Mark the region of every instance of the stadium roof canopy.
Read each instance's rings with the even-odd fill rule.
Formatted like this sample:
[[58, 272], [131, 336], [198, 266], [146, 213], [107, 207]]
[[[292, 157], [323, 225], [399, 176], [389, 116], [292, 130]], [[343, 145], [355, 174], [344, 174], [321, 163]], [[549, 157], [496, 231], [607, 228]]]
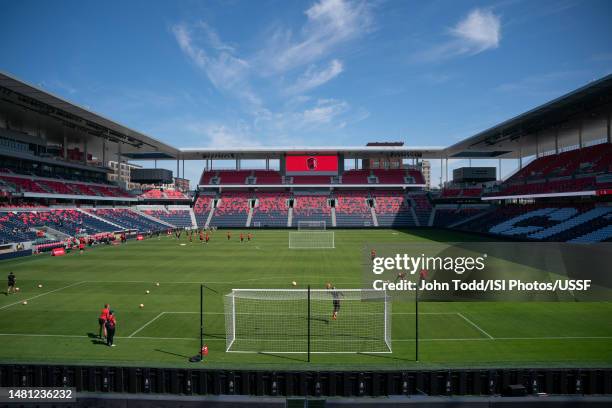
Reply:
[[91, 137], [103, 138], [112, 142], [122, 142], [122, 154], [128, 157], [132, 154], [140, 155], [141, 154], [150, 159], [169, 159], [177, 157], [178, 149], [142, 133], [129, 128], [92, 111], [54, 95], [35, 86], [27, 83], [0, 71], [0, 100], [10, 103], [22, 109], [17, 110], [10, 113], [17, 121], [23, 120], [30, 111], [58, 120], [68, 127], [81, 130], [84, 138]]
[[518, 138], [523, 139], [524, 147], [535, 144], [538, 132], [561, 126], [566, 123], [579, 117], [594, 114], [599, 108], [612, 103], [612, 74], [589, 83], [580, 88], [474, 135], [445, 149], [445, 156], [456, 158], [502, 158], [519, 157]]
[[310, 146], [306, 147], [300, 146], [294, 147], [257, 147], [235, 148], [188, 148], [180, 149], [182, 158], [195, 160], [210, 159], [220, 160], [227, 159], [274, 159], [279, 158], [284, 155], [317, 154], [341, 154], [346, 159], [376, 157], [386, 156], [391, 157], [430, 157], [434, 156], [438, 157], [444, 148], [432, 146], [426, 147], [388, 146], [355, 146], [351, 147], [329, 146]]
[[523, 148], [536, 143], [537, 132], [560, 125], [581, 115], [589, 114], [601, 107], [612, 103], [612, 74], [592, 82], [585, 86], [499, 124], [446, 148], [437, 146], [414, 147], [394, 145], [386, 145], [343, 147], [243, 147], [221, 148], [176, 148], [143, 133], [136, 131], [9, 75], [0, 72], [0, 102], [6, 102], [17, 108], [9, 112], [18, 121], [28, 120], [27, 114], [34, 111], [60, 122], [65, 126], [81, 130], [83, 138], [103, 138], [112, 142], [122, 142], [122, 156], [136, 160], [155, 160], [174, 159], [193, 160], [216, 159], [274, 159], [286, 154], [324, 153], [341, 154], [347, 159], [387, 156], [391, 157], [448, 158], [511, 158], [520, 156], [519, 142]]

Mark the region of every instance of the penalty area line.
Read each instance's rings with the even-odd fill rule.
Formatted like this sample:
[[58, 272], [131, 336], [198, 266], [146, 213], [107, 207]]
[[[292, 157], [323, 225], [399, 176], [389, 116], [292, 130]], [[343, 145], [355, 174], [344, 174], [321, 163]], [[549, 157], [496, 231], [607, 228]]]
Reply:
[[[542, 340], [612, 340], [612, 336], [545, 336], [543, 337], [506, 337], [486, 338], [482, 337], [476, 338], [422, 338], [418, 341], [519, 341]], [[0, 337], [45, 337], [68, 338], [91, 338], [90, 336], [84, 335], [52, 334], [13, 333], [0, 333]], [[116, 336], [114, 337], [119, 339], [144, 340], [187, 340], [191, 341], [200, 339], [197, 337], [174, 337], [128, 336]], [[206, 341], [221, 341], [226, 342], [225, 338], [206, 337]], [[416, 339], [393, 339], [393, 342], [414, 342]]]
[[461, 313], [459, 312], [456, 314], [459, 316], [479, 331], [490, 339], [492, 340], [495, 338], [492, 336], [487, 332], [471, 320], [469, 319]]
[[141, 331], [156, 320], [165, 314], [167, 312], [162, 312], [160, 313], [152, 319], [150, 320], [138, 329], [128, 336], [128, 338], [131, 338], [136, 334]]
[[81, 281], [59, 288], [28, 298], [0, 307], [0, 310], [19, 304], [23, 303], [21, 302], [32, 300], [46, 295], [66, 289], [75, 286], [85, 283], [87, 283], [87, 281]]

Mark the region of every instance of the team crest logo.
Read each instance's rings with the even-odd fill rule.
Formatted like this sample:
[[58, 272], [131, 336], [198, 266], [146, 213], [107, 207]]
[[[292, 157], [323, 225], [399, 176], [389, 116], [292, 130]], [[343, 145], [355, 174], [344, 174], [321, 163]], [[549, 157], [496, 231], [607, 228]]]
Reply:
[[311, 170], [316, 170], [317, 166], [317, 159], [314, 157], [309, 157], [307, 160], [307, 166], [308, 170], [313, 171]]

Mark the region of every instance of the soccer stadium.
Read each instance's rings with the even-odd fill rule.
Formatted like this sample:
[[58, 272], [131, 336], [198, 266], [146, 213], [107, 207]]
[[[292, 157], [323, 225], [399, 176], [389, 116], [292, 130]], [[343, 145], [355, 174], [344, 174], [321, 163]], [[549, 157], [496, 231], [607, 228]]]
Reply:
[[[208, 143], [203, 147], [183, 147], [179, 132], [171, 136], [139, 131], [65, 95], [56, 85], [31, 82], [14, 73], [0, 72], [0, 269], [9, 283], [0, 300], [0, 404], [72, 406], [215, 406], [334, 407], [338, 406], [599, 407], [612, 405], [612, 167], [612, 75], [604, 75], [522, 111], [439, 146], [418, 146], [408, 134], [396, 137], [372, 136], [364, 143], [286, 143]], [[313, 8], [342, 2], [320, 1]], [[117, 106], [134, 101], [118, 98]]]

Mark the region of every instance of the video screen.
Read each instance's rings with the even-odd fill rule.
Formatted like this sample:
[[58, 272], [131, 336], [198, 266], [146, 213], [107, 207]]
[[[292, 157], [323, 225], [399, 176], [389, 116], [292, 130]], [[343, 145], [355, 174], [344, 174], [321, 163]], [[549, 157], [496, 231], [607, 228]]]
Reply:
[[289, 175], [303, 175], [307, 174], [328, 175], [334, 175], [338, 173], [338, 155], [295, 155], [295, 156], [286, 156], [286, 173]]

